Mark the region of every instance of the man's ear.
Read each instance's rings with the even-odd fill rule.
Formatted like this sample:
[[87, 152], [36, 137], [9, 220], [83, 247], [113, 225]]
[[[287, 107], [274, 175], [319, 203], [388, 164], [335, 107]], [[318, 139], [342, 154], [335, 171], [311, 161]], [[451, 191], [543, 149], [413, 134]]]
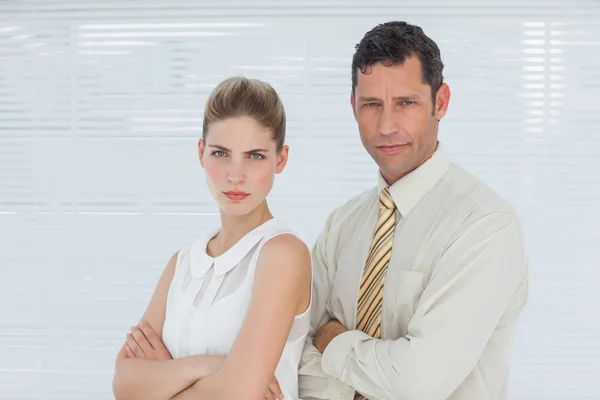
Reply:
[[357, 116], [355, 100], [355, 95], [354, 90], [352, 90], [350, 96], [350, 102], [354, 118], [357, 120]]
[[440, 86], [440, 87], [436, 95], [436, 100], [434, 113], [434, 117], [439, 121], [446, 115], [449, 105], [451, 94], [449, 86], [445, 83]]

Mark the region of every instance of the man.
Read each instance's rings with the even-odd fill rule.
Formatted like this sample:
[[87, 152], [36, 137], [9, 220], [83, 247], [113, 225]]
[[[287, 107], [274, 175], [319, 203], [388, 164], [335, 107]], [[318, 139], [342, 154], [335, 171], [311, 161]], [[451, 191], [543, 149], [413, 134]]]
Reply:
[[354, 198], [332, 212], [313, 250], [314, 277], [312, 331], [305, 347], [300, 367], [300, 398], [305, 399], [337, 399], [468, 400], [506, 399], [510, 356], [517, 320], [526, 302], [528, 276], [522, 229], [513, 207], [472, 175], [451, 162], [438, 141], [439, 123], [448, 109], [450, 91], [442, 76], [443, 65], [438, 47], [419, 27], [402, 22], [390, 22], [379, 25], [366, 34], [356, 48], [352, 64], [352, 89], [350, 101], [364, 147], [379, 167], [378, 186]]

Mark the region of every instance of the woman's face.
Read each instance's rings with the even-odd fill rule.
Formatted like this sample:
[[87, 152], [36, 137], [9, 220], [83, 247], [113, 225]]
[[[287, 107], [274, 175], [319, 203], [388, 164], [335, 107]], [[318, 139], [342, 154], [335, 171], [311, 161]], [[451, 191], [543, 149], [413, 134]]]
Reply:
[[206, 137], [206, 143], [200, 138], [198, 146], [200, 162], [205, 169], [207, 182], [209, 189], [222, 211], [230, 215], [246, 215], [263, 202], [271, 190], [274, 182], [274, 175], [282, 172], [287, 161], [288, 147], [284, 146], [280, 153], [276, 152], [276, 144], [272, 137], [272, 133], [250, 117], [236, 117], [210, 123]]

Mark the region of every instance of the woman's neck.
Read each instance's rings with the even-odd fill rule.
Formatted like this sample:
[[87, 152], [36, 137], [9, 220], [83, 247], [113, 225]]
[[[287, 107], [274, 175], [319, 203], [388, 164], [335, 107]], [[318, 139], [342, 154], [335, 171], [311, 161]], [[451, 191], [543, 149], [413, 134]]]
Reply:
[[239, 240], [252, 230], [273, 218], [266, 202], [265, 201], [248, 214], [239, 216], [228, 215], [221, 212], [221, 228], [217, 235], [211, 241], [207, 249], [213, 257], [219, 256], [235, 245]]

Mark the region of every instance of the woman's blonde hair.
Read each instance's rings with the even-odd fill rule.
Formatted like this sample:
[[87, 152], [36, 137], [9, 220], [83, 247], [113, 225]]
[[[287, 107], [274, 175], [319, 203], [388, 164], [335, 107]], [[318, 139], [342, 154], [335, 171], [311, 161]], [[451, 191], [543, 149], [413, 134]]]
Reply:
[[251, 79], [241, 76], [235, 76], [227, 79], [218, 84], [210, 94], [205, 107], [202, 137], [205, 142], [208, 133], [208, 129], [211, 123], [231, 118], [246, 116], [252, 118], [262, 126], [270, 131], [278, 152], [282, 149], [285, 141], [286, 117], [283, 104], [278, 94], [271, 85], [261, 80]]

